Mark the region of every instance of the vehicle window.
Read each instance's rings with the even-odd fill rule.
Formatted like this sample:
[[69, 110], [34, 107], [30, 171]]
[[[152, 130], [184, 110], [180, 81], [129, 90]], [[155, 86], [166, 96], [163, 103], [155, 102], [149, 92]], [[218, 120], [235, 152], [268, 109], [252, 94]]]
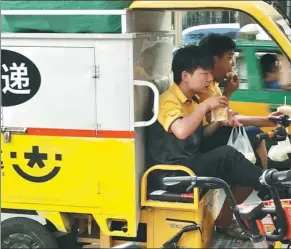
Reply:
[[235, 55], [235, 68], [237, 73], [240, 80], [240, 84], [239, 89], [243, 89], [247, 90], [248, 88], [248, 82], [247, 67], [244, 54], [243, 52], [236, 52]]
[[[291, 69], [290, 62], [284, 56], [279, 53], [280, 49], [277, 44], [260, 25], [248, 15], [240, 11], [226, 10], [217, 10], [213, 11], [191, 11], [183, 13], [182, 24], [182, 30], [181, 41], [177, 46], [194, 43], [198, 45], [201, 39], [212, 33], [224, 34], [229, 36], [235, 41], [237, 48], [235, 55], [235, 69], [240, 81], [240, 85], [239, 89], [244, 90], [252, 89], [256, 86], [260, 86], [264, 82], [265, 89], [272, 91], [291, 90]], [[281, 15], [272, 16], [270, 13], [271, 17], [289, 39], [291, 39], [291, 28]], [[263, 73], [261, 66], [260, 61], [266, 54], [274, 55], [276, 59], [274, 66], [270, 64], [265, 66], [265, 70], [276, 70], [278, 71]], [[256, 67], [251, 67], [246, 63], [252, 63], [256, 56], [257, 58]], [[225, 82], [226, 78], [218, 80], [221, 82]], [[245, 55], [243, 51], [247, 51]], [[251, 54], [253, 50], [255, 54]]]
[[291, 66], [287, 59], [279, 52], [257, 52], [256, 55], [258, 59], [260, 67], [260, 71], [264, 84], [264, 88], [271, 91], [286, 90], [291, 90]]

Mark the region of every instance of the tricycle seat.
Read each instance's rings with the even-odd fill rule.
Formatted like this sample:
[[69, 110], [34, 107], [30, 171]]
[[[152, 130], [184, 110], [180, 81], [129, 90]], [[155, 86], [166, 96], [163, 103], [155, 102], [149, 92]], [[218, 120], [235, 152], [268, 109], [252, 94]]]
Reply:
[[176, 193], [163, 190], [154, 190], [148, 194], [148, 198], [149, 200], [158, 201], [174, 202], [187, 203], [193, 203], [194, 198], [193, 193]]

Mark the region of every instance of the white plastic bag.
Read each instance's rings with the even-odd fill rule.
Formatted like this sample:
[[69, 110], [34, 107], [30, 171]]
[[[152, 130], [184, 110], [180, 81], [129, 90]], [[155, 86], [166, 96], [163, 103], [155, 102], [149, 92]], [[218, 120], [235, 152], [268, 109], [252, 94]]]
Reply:
[[256, 157], [248, 137], [245, 130], [243, 126], [239, 126], [241, 127], [235, 127], [233, 128], [230, 136], [227, 144], [231, 146], [243, 154], [251, 163], [255, 164], [256, 162]]
[[287, 136], [286, 140], [278, 142], [278, 144], [276, 145], [271, 146], [271, 147], [268, 153], [268, 157], [272, 160], [274, 161], [281, 162], [286, 160], [289, 159], [288, 154], [291, 153], [291, 145], [290, 140]]

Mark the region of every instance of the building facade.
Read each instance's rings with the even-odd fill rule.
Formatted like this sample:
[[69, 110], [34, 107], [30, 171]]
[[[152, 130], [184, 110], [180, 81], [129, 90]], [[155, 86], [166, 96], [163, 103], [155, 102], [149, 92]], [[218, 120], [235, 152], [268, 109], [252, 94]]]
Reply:
[[[223, 23], [234, 23], [238, 22], [243, 26], [248, 23], [254, 22], [252, 20], [252, 19], [245, 15], [241, 13], [238, 13], [234, 11], [225, 11], [219, 12], [215, 11], [217, 12], [187, 12], [183, 13], [182, 20], [182, 29], [186, 29], [186, 28], [198, 25], [208, 24]], [[270, 4], [274, 3], [274, 4], [278, 5], [281, 10], [285, 14], [290, 18], [291, 18], [291, 0], [264, 0]]]

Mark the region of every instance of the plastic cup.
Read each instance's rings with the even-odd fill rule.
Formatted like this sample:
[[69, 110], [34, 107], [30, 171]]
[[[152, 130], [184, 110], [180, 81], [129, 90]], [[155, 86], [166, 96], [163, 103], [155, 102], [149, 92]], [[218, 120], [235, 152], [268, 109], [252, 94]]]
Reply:
[[222, 122], [228, 121], [228, 107], [220, 107], [222, 108], [213, 109], [211, 112], [211, 116], [212, 122], [216, 122], [220, 121], [220, 122], [224, 121]]
[[279, 111], [286, 115], [291, 116], [291, 106], [283, 105], [285, 106], [281, 106], [277, 108], [277, 111]]

